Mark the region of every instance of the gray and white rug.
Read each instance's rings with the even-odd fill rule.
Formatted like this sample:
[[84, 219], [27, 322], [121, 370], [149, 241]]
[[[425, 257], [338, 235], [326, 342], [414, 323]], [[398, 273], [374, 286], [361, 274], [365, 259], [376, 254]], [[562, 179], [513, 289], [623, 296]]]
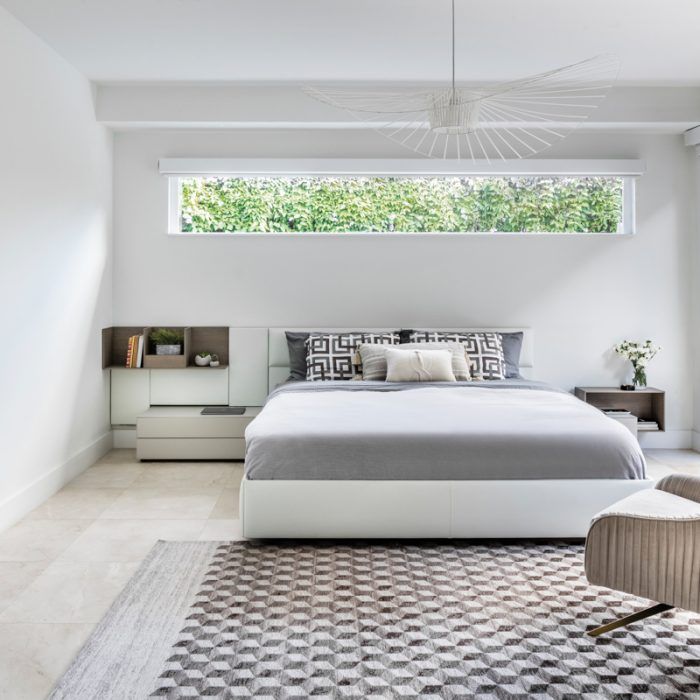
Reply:
[[167, 698], [443, 698], [669, 698], [700, 697], [700, 619], [694, 614], [673, 611], [594, 640], [584, 634], [587, 629], [645, 606], [645, 601], [588, 585], [583, 574], [581, 545], [527, 543], [263, 544], [237, 543], [158, 543], [52, 693], [52, 700]]

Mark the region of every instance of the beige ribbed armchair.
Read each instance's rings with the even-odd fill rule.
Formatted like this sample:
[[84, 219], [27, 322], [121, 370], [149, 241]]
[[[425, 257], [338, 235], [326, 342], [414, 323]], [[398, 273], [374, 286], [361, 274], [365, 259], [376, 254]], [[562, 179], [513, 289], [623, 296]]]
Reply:
[[700, 612], [700, 478], [678, 474], [665, 477], [657, 483], [656, 488], [639, 492], [618, 502], [595, 516], [590, 527], [586, 542], [585, 557], [585, 572], [590, 583], [629, 593], [658, 602], [654, 606], [617, 620], [588, 632], [592, 637], [676, 607]]

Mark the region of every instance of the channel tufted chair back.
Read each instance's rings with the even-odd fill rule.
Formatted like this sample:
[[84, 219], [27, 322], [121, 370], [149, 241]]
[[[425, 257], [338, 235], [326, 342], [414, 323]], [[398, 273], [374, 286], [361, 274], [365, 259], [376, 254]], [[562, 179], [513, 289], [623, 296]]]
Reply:
[[590, 583], [618, 590], [658, 602], [650, 608], [589, 632], [594, 636], [648, 616], [677, 607], [700, 612], [700, 477], [675, 474], [660, 479], [655, 488], [639, 492], [616, 503], [595, 516], [591, 524], [586, 542], [585, 557], [585, 572]]

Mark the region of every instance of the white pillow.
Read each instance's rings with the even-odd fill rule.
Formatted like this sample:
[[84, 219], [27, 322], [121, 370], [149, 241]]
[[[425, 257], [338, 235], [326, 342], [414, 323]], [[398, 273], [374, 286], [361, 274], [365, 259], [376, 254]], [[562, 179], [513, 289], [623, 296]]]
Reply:
[[387, 370], [386, 382], [407, 382], [444, 381], [455, 382], [456, 378], [452, 369], [452, 353], [449, 349], [441, 350], [429, 350], [386, 348]]
[[452, 370], [457, 381], [471, 381], [470, 360], [464, 343], [458, 342], [439, 342], [422, 342], [400, 344], [400, 349], [438, 350], [445, 349], [449, 349], [452, 354]]
[[[470, 363], [464, 344], [455, 342], [418, 342], [402, 344], [396, 349], [409, 350], [413, 349], [424, 350], [440, 350], [449, 349], [452, 353], [452, 368], [456, 381], [471, 381]], [[366, 380], [374, 380], [385, 381], [387, 373], [386, 345], [362, 343], [357, 348], [359, 357], [355, 364], [361, 366], [362, 378]]]

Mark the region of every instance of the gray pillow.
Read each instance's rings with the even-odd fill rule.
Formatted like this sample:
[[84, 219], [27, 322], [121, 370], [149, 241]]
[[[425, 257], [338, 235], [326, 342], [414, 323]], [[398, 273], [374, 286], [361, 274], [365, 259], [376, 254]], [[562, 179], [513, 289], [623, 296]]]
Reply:
[[306, 381], [307, 364], [306, 360], [307, 354], [306, 341], [311, 333], [305, 332], [290, 332], [285, 332], [289, 354], [290, 375], [289, 380]]
[[[505, 378], [522, 378], [519, 369], [520, 360], [523, 338], [523, 332], [505, 332], [498, 334], [501, 336], [504, 358], [506, 367], [505, 374]], [[405, 329], [400, 331], [400, 337], [401, 343], [406, 343], [410, 342], [410, 337], [415, 331], [411, 329]], [[459, 333], [467, 334], [470, 331], [464, 331]]]
[[506, 364], [506, 378], [522, 378], [519, 370], [520, 358], [523, 340], [523, 332], [510, 332], [501, 334], [504, 357]]

